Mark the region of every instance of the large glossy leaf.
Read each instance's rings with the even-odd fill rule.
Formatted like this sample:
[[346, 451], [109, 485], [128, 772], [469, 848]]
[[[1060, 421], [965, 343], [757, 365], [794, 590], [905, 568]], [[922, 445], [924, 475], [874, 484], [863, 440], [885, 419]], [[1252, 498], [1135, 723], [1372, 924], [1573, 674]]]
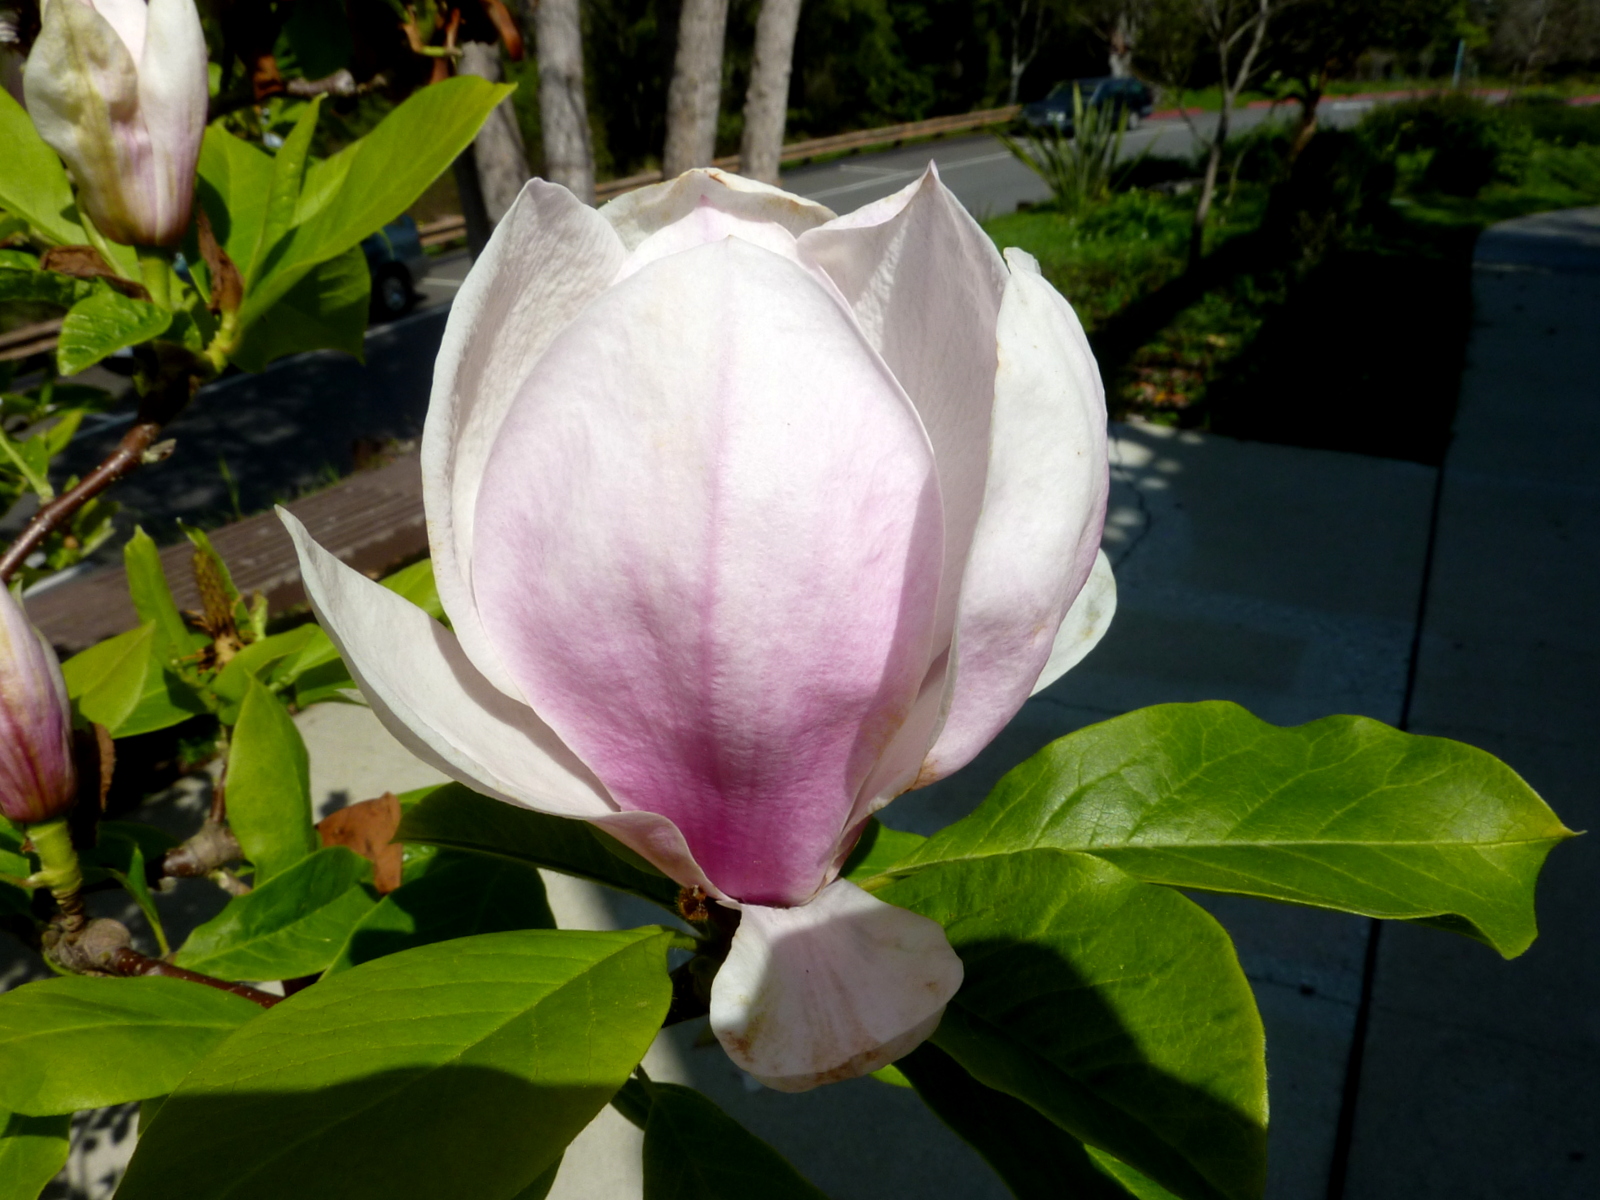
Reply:
[[334, 349], [362, 359], [370, 306], [371, 274], [363, 251], [357, 246], [312, 267], [270, 307], [253, 317], [231, 359], [244, 370], [259, 371], [276, 358], [312, 350]]
[[823, 1200], [827, 1198], [770, 1145], [744, 1128], [701, 1092], [687, 1086], [630, 1079], [616, 1105], [622, 1113], [644, 1129], [643, 1164], [643, 1200]]
[[503, 857], [581, 877], [675, 908], [680, 886], [644, 863], [640, 858], [586, 822], [546, 816], [477, 794], [457, 783], [434, 788], [406, 810], [396, 836], [397, 840]]
[[247, 894], [231, 900], [221, 914], [196, 929], [174, 959], [179, 966], [227, 979], [270, 980], [297, 978], [324, 971], [338, 955], [354, 927], [377, 905], [370, 890], [371, 862], [343, 847], [333, 846], [318, 851]]
[[541, 876], [536, 867], [507, 859], [488, 859], [476, 854], [441, 851], [426, 864], [425, 872], [388, 895], [353, 929], [346, 944], [330, 970], [335, 972], [405, 949], [482, 933], [555, 927]]
[[0, 94], [0, 145], [5, 145], [6, 165], [0, 176], [0, 207], [22, 218], [47, 239], [60, 244], [81, 244], [86, 240], [76, 209], [67, 175], [54, 151], [39, 137], [27, 112], [9, 93]]
[[670, 1000], [665, 954], [672, 935], [652, 928], [618, 932], [526, 931], [479, 935], [389, 955], [325, 979], [247, 1025], [191, 1072], [145, 1132], [117, 1196], [121, 1200], [438, 1200], [442, 1197], [512, 1200], [528, 1190], [624, 1081], [652, 1042]]
[[85, 649], [62, 664], [63, 674], [73, 703], [82, 720], [104, 725], [113, 737], [125, 737], [166, 728], [207, 711], [204, 702], [186, 684], [165, 668], [154, 621]]
[[124, 561], [130, 596], [140, 621], [154, 625], [157, 640], [164, 642], [169, 661], [186, 656], [207, 643], [206, 635], [190, 628], [184, 620], [172, 595], [155, 542], [139, 527], [135, 527], [134, 533], [124, 548]]
[[261, 237], [272, 192], [274, 161], [270, 154], [228, 132], [220, 121], [207, 127], [198, 164], [198, 195], [222, 247], [242, 273], [252, 261]]
[[192, 1066], [236, 1028], [264, 1012], [257, 1005], [218, 989], [158, 976], [128, 979], [74, 976], [26, 984], [0, 996], [0, 1108], [36, 1116], [55, 1115], [158, 1096], [169, 1092]]
[[119, 349], [156, 338], [172, 324], [172, 313], [150, 302], [131, 298], [109, 288], [100, 288], [73, 305], [64, 318], [58, 340], [57, 361], [60, 372], [69, 375], [78, 373]]
[[286, 236], [295, 223], [295, 211], [300, 199], [304, 175], [321, 106], [321, 96], [312, 99], [305, 105], [293, 128], [273, 156], [271, 181], [263, 221], [262, 231], [254, 253], [247, 263], [240, 264], [247, 287], [259, 278], [282, 238]]
[[1066, 1195], [1081, 1200], [1173, 1200], [1171, 1193], [1097, 1151], [1093, 1151], [1026, 1104], [1005, 1093], [984, 1086], [935, 1045], [927, 1042], [896, 1064], [932, 1111], [985, 1158], [1018, 1200], [1058, 1200]]
[[228, 821], [248, 859], [254, 864], [256, 885], [265, 884], [318, 849], [319, 841], [314, 827], [309, 778], [309, 760], [302, 737], [281, 702], [251, 676], [230, 739], [225, 791]]
[[1090, 852], [1150, 881], [1444, 925], [1483, 940], [1509, 957], [1525, 950], [1535, 936], [1533, 887], [1545, 855], [1571, 832], [1510, 768], [1485, 752], [1452, 740], [1408, 735], [1365, 717], [1335, 716], [1293, 728], [1271, 726], [1230, 702], [1160, 705], [1089, 727], [1054, 743], [1007, 775], [976, 812], [940, 833], [908, 858], [908, 865], [1046, 847]]
[[31, 1117], [0, 1111], [0, 1200], [37, 1200], [44, 1188], [59, 1172], [67, 1160], [70, 1148], [70, 1114], [41, 1117]]
[[[21, 848], [25, 835], [2, 816], [0, 819], [0, 874], [20, 879], [25, 878], [33, 872], [33, 865], [29, 858], [23, 854]], [[28, 890], [0, 881], [0, 916], [29, 914], [31, 908], [31, 894]]]
[[842, 877], [858, 884], [887, 873], [895, 866], [916, 851], [926, 840], [922, 835], [892, 829], [883, 825], [875, 818], [868, 818], [863, 832], [841, 870]]
[[1188, 1200], [1256, 1200], [1265, 1179], [1266, 1092], [1263, 1030], [1251, 993], [1226, 934], [1206, 912], [1170, 888], [1141, 883], [1114, 866], [1091, 855], [1035, 850], [928, 866], [876, 892], [880, 898], [940, 921], [966, 968], [965, 983], [949, 1005], [934, 1040], [980, 1082], [1023, 1100], [1080, 1140], [1121, 1160]]
[[490, 112], [513, 89], [470, 76], [459, 76], [417, 91], [393, 111], [372, 132], [327, 159], [307, 167], [293, 232], [273, 249], [241, 311], [241, 325], [247, 327], [268, 311], [317, 264], [344, 254], [405, 211], [469, 144]]

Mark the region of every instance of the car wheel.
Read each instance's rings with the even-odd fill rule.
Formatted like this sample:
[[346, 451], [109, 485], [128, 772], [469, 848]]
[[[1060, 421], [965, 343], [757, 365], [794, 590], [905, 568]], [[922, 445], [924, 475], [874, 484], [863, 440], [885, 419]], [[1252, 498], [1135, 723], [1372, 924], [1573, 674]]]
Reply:
[[383, 266], [374, 273], [372, 284], [372, 316], [375, 321], [393, 320], [403, 315], [411, 309], [416, 299], [409, 272], [400, 264], [391, 263]]

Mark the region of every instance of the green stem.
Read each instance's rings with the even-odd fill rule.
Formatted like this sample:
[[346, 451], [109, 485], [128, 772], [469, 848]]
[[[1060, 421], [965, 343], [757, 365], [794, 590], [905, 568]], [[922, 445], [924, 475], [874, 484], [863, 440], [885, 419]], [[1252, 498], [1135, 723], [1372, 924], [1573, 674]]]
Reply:
[[42, 867], [28, 880], [31, 886], [48, 888], [61, 908], [67, 933], [74, 933], [83, 926], [85, 920], [81, 894], [83, 875], [77, 852], [72, 843], [70, 831], [64, 817], [27, 826], [27, 835]]
[[168, 310], [173, 308], [172, 288], [174, 276], [168, 252], [159, 248], [141, 246], [136, 248], [142, 279], [153, 303]]
[[80, 221], [90, 245], [96, 249], [109, 267], [116, 271], [118, 267], [111, 244], [92, 222], [87, 213], [80, 209]]

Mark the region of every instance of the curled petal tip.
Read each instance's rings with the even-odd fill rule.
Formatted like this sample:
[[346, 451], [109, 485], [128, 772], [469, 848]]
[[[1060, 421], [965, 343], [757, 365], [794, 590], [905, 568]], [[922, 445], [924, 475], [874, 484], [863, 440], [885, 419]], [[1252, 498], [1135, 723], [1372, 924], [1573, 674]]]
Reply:
[[787, 909], [745, 905], [733, 945], [712, 986], [710, 1027], [735, 1063], [769, 1088], [795, 1093], [872, 1072], [911, 1051], [932, 1033], [963, 978], [963, 967], [937, 922], [879, 900], [847, 881], [837, 880], [808, 904]]

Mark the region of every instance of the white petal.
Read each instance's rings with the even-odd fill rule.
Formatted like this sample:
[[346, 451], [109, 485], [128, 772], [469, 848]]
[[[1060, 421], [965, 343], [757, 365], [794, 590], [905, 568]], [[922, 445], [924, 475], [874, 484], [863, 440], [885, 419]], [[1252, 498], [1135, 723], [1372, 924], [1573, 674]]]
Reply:
[[[90, 6], [110, 24], [136, 63], [140, 62], [145, 44], [150, 11], [145, 0], [95, 0]], [[192, 13], [194, 9], [193, 0], [186, 0]]]
[[295, 516], [279, 507], [278, 514], [295, 543], [307, 592], [315, 613], [383, 724], [420, 758], [475, 790], [556, 816], [589, 818], [615, 812], [598, 781], [527, 705], [492, 688], [466, 657], [453, 634], [415, 605], [349, 567], [316, 543]]
[[279, 507], [279, 515], [295, 543], [306, 588], [314, 610], [382, 724], [412, 753], [458, 782], [497, 799], [549, 815], [590, 821], [635, 851], [681, 885], [698, 885], [712, 897], [724, 898], [696, 864], [680, 831], [667, 818], [651, 813], [617, 811], [599, 782], [530, 707], [498, 690], [477, 672], [450, 631], [404, 598], [353, 570], [315, 542], [296, 517]]
[[729, 954], [713, 982], [709, 1025], [735, 1063], [770, 1088], [791, 1093], [870, 1073], [912, 1050], [935, 1029], [947, 1003], [961, 985], [964, 968], [937, 922], [882, 902], [847, 881], [834, 881], [807, 905], [791, 908], [745, 907]]
[[1115, 615], [1117, 601], [1116, 584], [1109, 560], [1103, 550], [1098, 553], [1088, 581], [1075, 599], [1059, 629], [1046, 664], [1032, 690], [1036, 694], [1052, 684], [1080, 662], [1100, 642]]
[[208, 64], [205, 37], [193, 0], [151, 0], [148, 10], [148, 35], [139, 68], [139, 92], [142, 115], [151, 141], [158, 229], [164, 233], [163, 241], [180, 239], [188, 223], [195, 184], [196, 163], [205, 129], [208, 100]]
[[728, 237], [736, 237], [799, 263], [796, 238], [783, 226], [719, 208], [705, 197], [684, 217], [650, 235], [629, 256], [615, 281], [620, 283], [654, 261]]
[[434, 569], [441, 600], [469, 658], [496, 687], [512, 696], [521, 696], [482, 630], [469, 576], [478, 485], [506, 414], [524, 380], [557, 333], [611, 282], [627, 255], [610, 226], [564, 188], [535, 179], [525, 186], [471, 269], [453, 304], [436, 364], [421, 453], [425, 502]]
[[972, 759], [1024, 703], [1050, 657], [1055, 639], [1069, 608], [1088, 579], [1098, 553], [1109, 486], [1104, 395], [1096, 363], [1073, 310], [1039, 273], [1032, 256], [1010, 249], [1005, 258], [1012, 271], [998, 322], [999, 363], [985, 496], [960, 597], [955, 644], [955, 681], [949, 716], [923, 768], [921, 783], [942, 778]]
[[834, 218], [832, 211], [819, 204], [769, 185], [711, 168], [690, 170], [673, 180], [630, 191], [606, 203], [597, 211], [613, 226], [626, 248], [634, 251], [647, 237], [689, 215], [707, 197], [718, 209], [751, 220], [776, 223], [795, 237]]

